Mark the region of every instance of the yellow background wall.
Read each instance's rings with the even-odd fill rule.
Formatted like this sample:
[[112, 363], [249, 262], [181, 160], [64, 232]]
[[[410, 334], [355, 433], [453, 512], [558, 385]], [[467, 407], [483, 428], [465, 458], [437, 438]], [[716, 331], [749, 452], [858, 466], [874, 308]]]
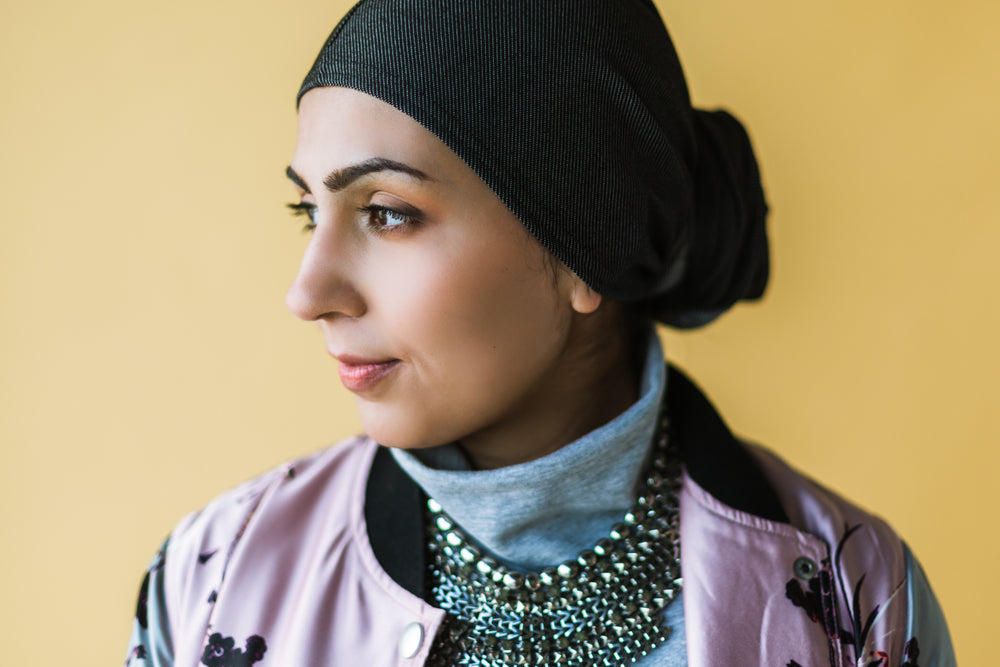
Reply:
[[[282, 298], [305, 242], [282, 206], [293, 195], [282, 174], [294, 144], [294, 92], [345, 3], [299, 0], [289, 3], [178, 0], [170, 3], [37, 0], [0, 5], [0, 465], [0, 621], [3, 665], [114, 665], [123, 660], [140, 573], [175, 520], [224, 489], [293, 455], [322, 447], [358, 429], [352, 406], [315, 331], [285, 313]], [[830, 1], [660, 0], [699, 104], [729, 106], [748, 123], [757, 146], [772, 204], [773, 283], [762, 305], [742, 307], [702, 333], [666, 335], [668, 352], [700, 380], [738, 431], [770, 445], [796, 465], [890, 519], [920, 556], [947, 612], [962, 664], [993, 664], [1000, 549], [995, 523], [1000, 422], [997, 418], [1000, 326], [998, 298], [1000, 107], [1000, 4], [986, 0], [836, 0]]]

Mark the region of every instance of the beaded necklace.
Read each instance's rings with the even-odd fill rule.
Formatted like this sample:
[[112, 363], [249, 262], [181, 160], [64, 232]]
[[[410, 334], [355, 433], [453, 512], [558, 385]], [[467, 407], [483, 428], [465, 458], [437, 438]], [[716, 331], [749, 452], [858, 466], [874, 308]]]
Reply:
[[447, 612], [427, 662], [430, 667], [503, 667], [517, 665], [548, 665], [618, 667], [630, 665], [670, 637], [671, 629], [662, 624], [662, 612], [681, 590], [678, 497], [681, 474], [680, 454], [669, 435], [669, 420], [661, 410], [654, 439], [653, 454], [637, 502], [594, 548], [582, 551], [577, 558], [538, 572], [523, 572], [509, 567], [484, 554], [433, 498], [427, 500], [427, 542], [431, 592], [439, 607]]

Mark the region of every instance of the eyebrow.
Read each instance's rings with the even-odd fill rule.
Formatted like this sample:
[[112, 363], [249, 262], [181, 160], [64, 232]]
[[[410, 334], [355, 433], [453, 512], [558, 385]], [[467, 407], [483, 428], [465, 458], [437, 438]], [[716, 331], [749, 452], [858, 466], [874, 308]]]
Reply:
[[[388, 171], [403, 173], [424, 181], [434, 181], [431, 177], [420, 170], [403, 163], [379, 157], [375, 157], [330, 173], [324, 179], [323, 183], [329, 192], [341, 191], [363, 176], [377, 172]], [[300, 175], [289, 165], [286, 169], [286, 176], [306, 193], [311, 194], [310, 189]]]

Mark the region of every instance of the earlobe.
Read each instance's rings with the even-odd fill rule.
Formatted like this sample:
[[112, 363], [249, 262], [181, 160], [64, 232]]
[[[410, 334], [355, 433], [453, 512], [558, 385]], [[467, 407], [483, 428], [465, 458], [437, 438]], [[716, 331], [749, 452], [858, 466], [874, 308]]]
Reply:
[[571, 297], [571, 305], [576, 312], [583, 314], [588, 314], [594, 312], [600, 305], [602, 301], [602, 295], [589, 286], [584, 281], [574, 274], [573, 278], [574, 282]]

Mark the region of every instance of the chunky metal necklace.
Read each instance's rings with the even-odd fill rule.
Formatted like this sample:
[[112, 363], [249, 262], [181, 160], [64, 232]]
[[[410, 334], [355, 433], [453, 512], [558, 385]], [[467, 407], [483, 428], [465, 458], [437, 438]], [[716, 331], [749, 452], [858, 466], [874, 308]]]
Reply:
[[670, 439], [666, 413], [660, 414], [652, 459], [636, 504], [592, 549], [584, 550], [577, 558], [540, 572], [523, 572], [509, 568], [484, 554], [433, 498], [427, 501], [428, 541], [431, 592], [438, 605], [447, 612], [427, 663], [430, 667], [538, 665], [621, 667], [634, 663], [668, 638], [672, 629], [662, 624], [662, 612], [681, 590], [678, 499], [681, 471], [679, 452]]

